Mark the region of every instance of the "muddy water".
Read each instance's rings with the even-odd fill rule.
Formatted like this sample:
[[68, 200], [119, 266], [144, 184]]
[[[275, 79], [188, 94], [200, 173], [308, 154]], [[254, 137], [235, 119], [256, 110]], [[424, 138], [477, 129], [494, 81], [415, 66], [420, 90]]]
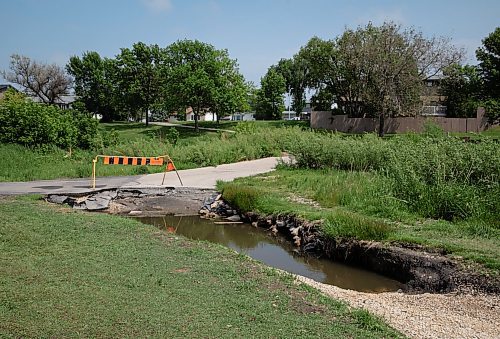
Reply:
[[294, 253], [294, 248], [286, 239], [271, 236], [265, 231], [246, 224], [216, 224], [210, 220], [201, 219], [197, 216], [167, 216], [163, 217], [143, 217], [137, 219], [144, 223], [151, 224], [168, 232], [174, 233], [198, 240], [204, 240], [224, 245], [237, 251], [243, 253], [272, 267], [308, 277], [317, 281], [337, 286], [343, 288], [366, 292], [374, 292], [395, 291], [403, 286], [398, 282], [368, 271], [333, 262], [329, 260], [300, 256]]

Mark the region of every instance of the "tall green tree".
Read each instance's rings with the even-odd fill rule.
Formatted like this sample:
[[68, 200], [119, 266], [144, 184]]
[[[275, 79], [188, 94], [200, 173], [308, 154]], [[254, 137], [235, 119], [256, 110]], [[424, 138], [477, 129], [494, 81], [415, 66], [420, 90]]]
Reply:
[[257, 104], [255, 118], [259, 120], [280, 120], [282, 117], [282, 112], [285, 108], [284, 101], [284, 95], [286, 91], [286, 83], [285, 79], [280, 72], [279, 73], [275, 66], [271, 66], [268, 70], [265, 76], [261, 78], [261, 87], [257, 93]]
[[487, 36], [483, 41], [483, 46], [476, 51], [476, 58], [480, 61], [479, 68], [484, 85], [482, 93], [483, 98], [482, 105], [485, 107], [487, 115], [491, 123], [498, 123], [500, 120], [500, 27], [497, 27], [494, 31]]
[[281, 59], [278, 63], [276, 68], [279, 73], [284, 77], [287, 91], [292, 96], [292, 110], [299, 114], [301, 113], [306, 104], [305, 92], [307, 85], [307, 77], [308, 67], [307, 62], [299, 53], [290, 59]]
[[371, 24], [355, 29], [347, 29], [337, 40], [323, 41], [318, 38], [312, 38], [303, 52], [311, 68], [309, 83], [314, 85], [317, 89], [331, 91], [332, 95], [344, 111], [352, 116], [360, 116], [375, 117], [379, 119], [378, 133], [381, 137], [384, 133], [385, 119], [390, 116], [412, 115], [418, 112], [420, 88], [424, 79], [440, 73], [451, 64], [456, 63], [462, 58], [463, 52], [453, 47], [446, 38], [425, 38], [422, 33], [412, 28], [406, 29], [393, 23], [385, 23], [379, 27]]
[[207, 109], [222, 115], [234, 111], [244, 99], [244, 78], [239, 74], [236, 61], [229, 58], [228, 52], [224, 50], [217, 50], [211, 45], [195, 40], [181, 40], [172, 44], [165, 49], [166, 64], [163, 69], [165, 81], [164, 91], [164, 106], [168, 111], [183, 110], [189, 107], [193, 109], [195, 121], [195, 130], [198, 131], [199, 114]]
[[115, 59], [103, 58], [95, 51], [84, 52], [81, 58], [77, 56], [71, 56], [69, 62], [66, 67], [68, 73], [74, 77], [74, 89], [79, 101], [85, 105], [86, 110], [94, 114], [98, 114], [102, 116], [102, 121], [107, 122], [124, 118], [120, 114], [120, 108], [118, 102], [117, 93], [119, 93], [118, 82], [118, 70]]
[[500, 98], [500, 27], [497, 27], [494, 31], [487, 36], [483, 41], [483, 47], [478, 48], [476, 52], [476, 56], [479, 62], [479, 66], [484, 82], [484, 91], [486, 97], [495, 98]]
[[475, 117], [477, 108], [480, 104], [482, 87], [483, 85], [478, 68], [479, 67], [467, 65], [463, 66], [458, 64], [454, 64], [444, 70], [443, 73], [444, 77], [440, 85], [441, 94], [446, 96], [447, 116], [452, 117]]
[[133, 44], [132, 49], [126, 48], [122, 48], [120, 54], [116, 57], [116, 61], [119, 68], [120, 89], [124, 100], [131, 113], [135, 113], [137, 118], [141, 117], [145, 114], [146, 127], [149, 123], [149, 114], [151, 109], [160, 103], [163, 81], [161, 70], [164, 68], [164, 55], [158, 45], [147, 45], [141, 42]]

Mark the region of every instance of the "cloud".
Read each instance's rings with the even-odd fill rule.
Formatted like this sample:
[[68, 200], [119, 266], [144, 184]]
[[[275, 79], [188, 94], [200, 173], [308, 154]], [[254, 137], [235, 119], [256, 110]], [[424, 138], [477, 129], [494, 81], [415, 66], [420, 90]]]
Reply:
[[143, 3], [151, 10], [157, 12], [167, 12], [172, 8], [172, 4], [171, 0], [142, 0]]

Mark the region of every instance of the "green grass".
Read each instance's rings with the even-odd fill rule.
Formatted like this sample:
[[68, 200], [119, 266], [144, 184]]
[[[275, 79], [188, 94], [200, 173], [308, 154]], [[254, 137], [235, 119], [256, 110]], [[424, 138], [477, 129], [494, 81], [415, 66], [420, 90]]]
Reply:
[[[236, 179], [233, 183], [219, 183], [218, 188], [223, 191], [224, 198], [245, 210], [252, 210], [265, 214], [292, 214], [310, 220], [324, 220], [323, 233], [328, 237], [349, 237], [370, 240], [379, 240], [389, 242], [408, 242], [445, 250], [449, 253], [483, 265], [494, 274], [500, 274], [500, 229], [493, 223], [486, 221], [473, 219], [455, 222], [425, 218], [411, 210], [405, 202], [393, 197], [391, 190], [391, 180], [375, 172], [364, 172], [333, 170], [302, 170], [283, 168], [274, 172], [253, 177]], [[312, 201], [321, 206], [311, 206]], [[297, 197], [309, 199], [300, 201]]]
[[0, 212], [2, 219], [0, 226], [0, 337], [207, 337], [211, 338], [258, 337], [360, 337], [395, 337], [400, 335], [366, 312], [349, 308], [344, 304], [327, 298], [311, 288], [294, 284], [290, 276], [281, 274], [229, 249], [209, 243], [192, 241], [176, 235], [163, 232], [133, 220], [108, 215], [77, 212], [63, 207], [48, 205], [31, 197], [0, 199]]
[[[73, 150], [70, 157], [68, 151], [55, 148], [41, 150], [25, 148], [18, 145], [0, 144], [0, 157], [10, 160], [0, 162], [0, 181], [27, 181], [39, 179], [73, 178], [90, 177], [92, 172], [92, 160], [97, 154], [106, 155], [149, 156], [170, 155], [178, 169], [185, 169], [215, 165], [278, 155], [290, 145], [302, 131], [299, 127], [281, 128], [275, 127], [257, 128], [252, 124], [239, 124], [240, 130], [236, 133], [201, 131], [197, 134], [192, 128], [151, 126], [146, 128], [144, 124], [134, 123], [101, 124], [100, 128], [103, 132], [103, 137], [109, 145], [99, 144], [95, 150]], [[100, 162], [97, 167], [97, 176], [131, 175], [163, 172], [165, 167], [154, 166], [144, 167], [120, 166], [103, 166]], [[171, 137], [176, 137], [176, 143]]]

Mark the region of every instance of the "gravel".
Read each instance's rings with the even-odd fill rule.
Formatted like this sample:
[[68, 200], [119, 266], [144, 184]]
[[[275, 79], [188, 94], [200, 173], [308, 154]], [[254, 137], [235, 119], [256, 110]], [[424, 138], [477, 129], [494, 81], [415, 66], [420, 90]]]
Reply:
[[500, 297], [496, 295], [466, 294], [451, 293], [447, 294], [409, 294], [389, 292], [377, 294], [365, 293], [342, 289], [335, 286], [323, 284], [302, 276], [297, 276], [297, 280], [320, 290], [327, 295], [344, 301], [353, 307], [365, 309], [382, 318], [391, 326], [411, 338], [500, 338]]

